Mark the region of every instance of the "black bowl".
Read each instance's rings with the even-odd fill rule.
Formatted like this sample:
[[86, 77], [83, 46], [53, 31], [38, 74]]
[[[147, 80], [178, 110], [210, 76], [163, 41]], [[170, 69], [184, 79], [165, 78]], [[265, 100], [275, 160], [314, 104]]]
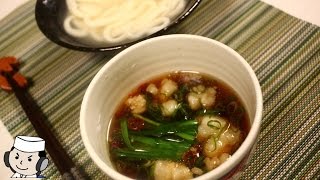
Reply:
[[62, 21], [64, 19], [67, 9], [65, 0], [37, 0], [35, 10], [35, 16], [37, 24], [39, 28], [46, 37], [53, 42], [63, 47], [75, 50], [81, 51], [100, 52], [116, 50], [120, 50], [128, 47], [136, 43], [149, 38], [162, 35], [171, 28], [175, 26], [183, 20], [197, 7], [201, 0], [188, 0], [185, 10], [168, 25], [168, 26], [157, 32], [148, 36], [132, 42], [114, 46], [98, 47], [91, 46], [80, 42], [76, 40], [76, 39], [65, 32]]

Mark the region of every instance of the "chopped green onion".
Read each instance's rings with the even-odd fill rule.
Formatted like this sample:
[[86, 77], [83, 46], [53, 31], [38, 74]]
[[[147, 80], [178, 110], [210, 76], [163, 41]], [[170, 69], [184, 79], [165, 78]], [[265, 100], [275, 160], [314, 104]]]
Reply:
[[184, 150], [188, 149], [191, 145], [191, 143], [183, 142], [177, 142], [169, 141], [164, 139], [152, 137], [141, 136], [135, 135], [133, 135], [129, 138], [131, 138], [131, 142], [136, 143], [134, 142], [138, 142], [149, 146], [150, 147], [156, 147], [160, 149], [180, 149]]
[[134, 148], [131, 144], [130, 142], [128, 130], [127, 119], [123, 118], [120, 121], [121, 131], [124, 142], [128, 148], [133, 149], [134, 149]]
[[211, 120], [207, 122], [207, 126], [211, 127], [213, 129], [219, 130], [220, 129], [222, 125], [221, 124], [218, 120]]
[[203, 109], [198, 111], [197, 114], [198, 116], [209, 115], [217, 115], [221, 114], [224, 110], [217, 108], [213, 109], [209, 109], [211, 110], [207, 109]]
[[148, 123], [156, 126], [160, 126], [162, 124], [157, 122], [156, 122], [148, 118], [142, 116], [138, 114], [133, 114], [134, 117], [141, 119]]
[[189, 120], [185, 121], [181, 121], [175, 122], [170, 123], [162, 124], [151, 130], [146, 130], [138, 132], [141, 133], [143, 135], [148, 135], [160, 137], [164, 135], [172, 134], [180, 132], [189, 132], [193, 130], [196, 130], [198, 122], [194, 120]]
[[182, 138], [187, 140], [192, 141], [196, 138], [195, 137], [194, 135], [190, 135], [186, 133], [175, 133], [176, 135]]
[[[196, 120], [178, 121], [179, 122], [156, 123], [157, 126], [151, 129], [142, 130], [138, 132], [134, 131], [129, 131], [128, 128], [127, 119], [122, 118], [120, 124], [122, 137], [125, 144], [127, 148], [117, 148], [113, 150], [113, 151], [118, 158], [125, 157], [132, 160], [153, 159], [166, 159], [177, 160], [181, 158], [183, 153], [187, 151], [191, 146], [193, 142], [196, 137], [197, 126], [198, 122]], [[170, 140], [167, 138], [171, 136], [176, 139], [182, 138], [178, 141], [173, 141], [172, 138]], [[134, 115], [134, 117], [143, 119], [144, 117], [140, 115]]]
[[185, 152], [178, 151], [173, 149], [171, 150], [163, 150], [156, 148], [158, 149], [144, 150], [142, 149], [138, 150], [134, 150], [116, 149], [113, 151], [117, 157], [124, 157], [132, 159], [148, 159], [167, 159], [176, 160], [180, 159], [182, 155]]

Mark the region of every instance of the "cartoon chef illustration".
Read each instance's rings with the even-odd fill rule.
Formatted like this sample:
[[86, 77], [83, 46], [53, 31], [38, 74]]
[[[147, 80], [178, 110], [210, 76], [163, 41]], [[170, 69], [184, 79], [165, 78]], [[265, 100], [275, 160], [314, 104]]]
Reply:
[[10, 178], [41, 178], [44, 177], [40, 175], [43, 170], [47, 168], [48, 164], [48, 159], [46, 158], [45, 147], [45, 142], [42, 138], [38, 137], [22, 136], [16, 136], [13, 146], [10, 151], [5, 152], [4, 157], [4, 161], [6, 166], [10, 168], [14, 174]]

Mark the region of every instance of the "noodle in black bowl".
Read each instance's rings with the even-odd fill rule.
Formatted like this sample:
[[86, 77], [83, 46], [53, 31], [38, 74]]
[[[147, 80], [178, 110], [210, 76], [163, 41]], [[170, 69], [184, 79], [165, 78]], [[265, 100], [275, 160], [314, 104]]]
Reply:
[[[42, 33], [50, 40], [55, 43], [61, 46], [66, 48], [80, 51], [95, 52], [101, 52], [117, 50], [121, 50], [126, 48], [136, 43], [149, 38], [166, 34], [168, 30], [176, 26], [182, 21], [197, 7], [201, 0], [185, 0], [185, 4], [181, 12], [172, 17], [169, 22], [160, 28], [154, 30], [150, 33], [131, 39], [123, 41], [119, 41], [118, 43], [109, 43], [105, 42], [101, 43], [96, 43], [90, 40], [88, 41], [84, 41], [77, 37], [71, 35], [66, 31], [64, 22], [68, 14], [70, 8], [68, 8], [68, 1], [64, 0], [37, 0], [35, 10], [35, 16], [37, 24]], [[69, 0], [69, 4], [76, 1]], [[142, 8], [139, 9], [143, 12]], [[141, 7], [137, 5], [136, 7]]]

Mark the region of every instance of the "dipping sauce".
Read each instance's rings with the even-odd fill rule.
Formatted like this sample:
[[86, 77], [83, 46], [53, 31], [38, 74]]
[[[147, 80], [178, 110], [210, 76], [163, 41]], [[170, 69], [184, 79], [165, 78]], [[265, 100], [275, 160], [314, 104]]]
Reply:
[[130, 42], [154, 33], [169, 25], [170, 21], [181, 13], [184, 9], [186, 5], [186, 0], [65, 0], [69, 11], [63, 23], [65, 31], [72, 36], [88, 44], [98, 44], [117, 45], [117, 44]]
[[217, 167], [224, 162], [227, 161], [242, 143], [250, 129], [249, 120], [247, 113], [240, 99], [233, 90], [224, 83], [207, 75], [193, 72], [174, 72], [156, 78], [142, 84], [131, 92], [123, 101], [123, 102], [118, 108], [111, 122], [111, 126], [108, 130], [108, 147], [114, 167], [121, 173], [129, 177], [136, 179], [153, 179], [157, 180], [176, 179], [190, 179], [201, 175]]

